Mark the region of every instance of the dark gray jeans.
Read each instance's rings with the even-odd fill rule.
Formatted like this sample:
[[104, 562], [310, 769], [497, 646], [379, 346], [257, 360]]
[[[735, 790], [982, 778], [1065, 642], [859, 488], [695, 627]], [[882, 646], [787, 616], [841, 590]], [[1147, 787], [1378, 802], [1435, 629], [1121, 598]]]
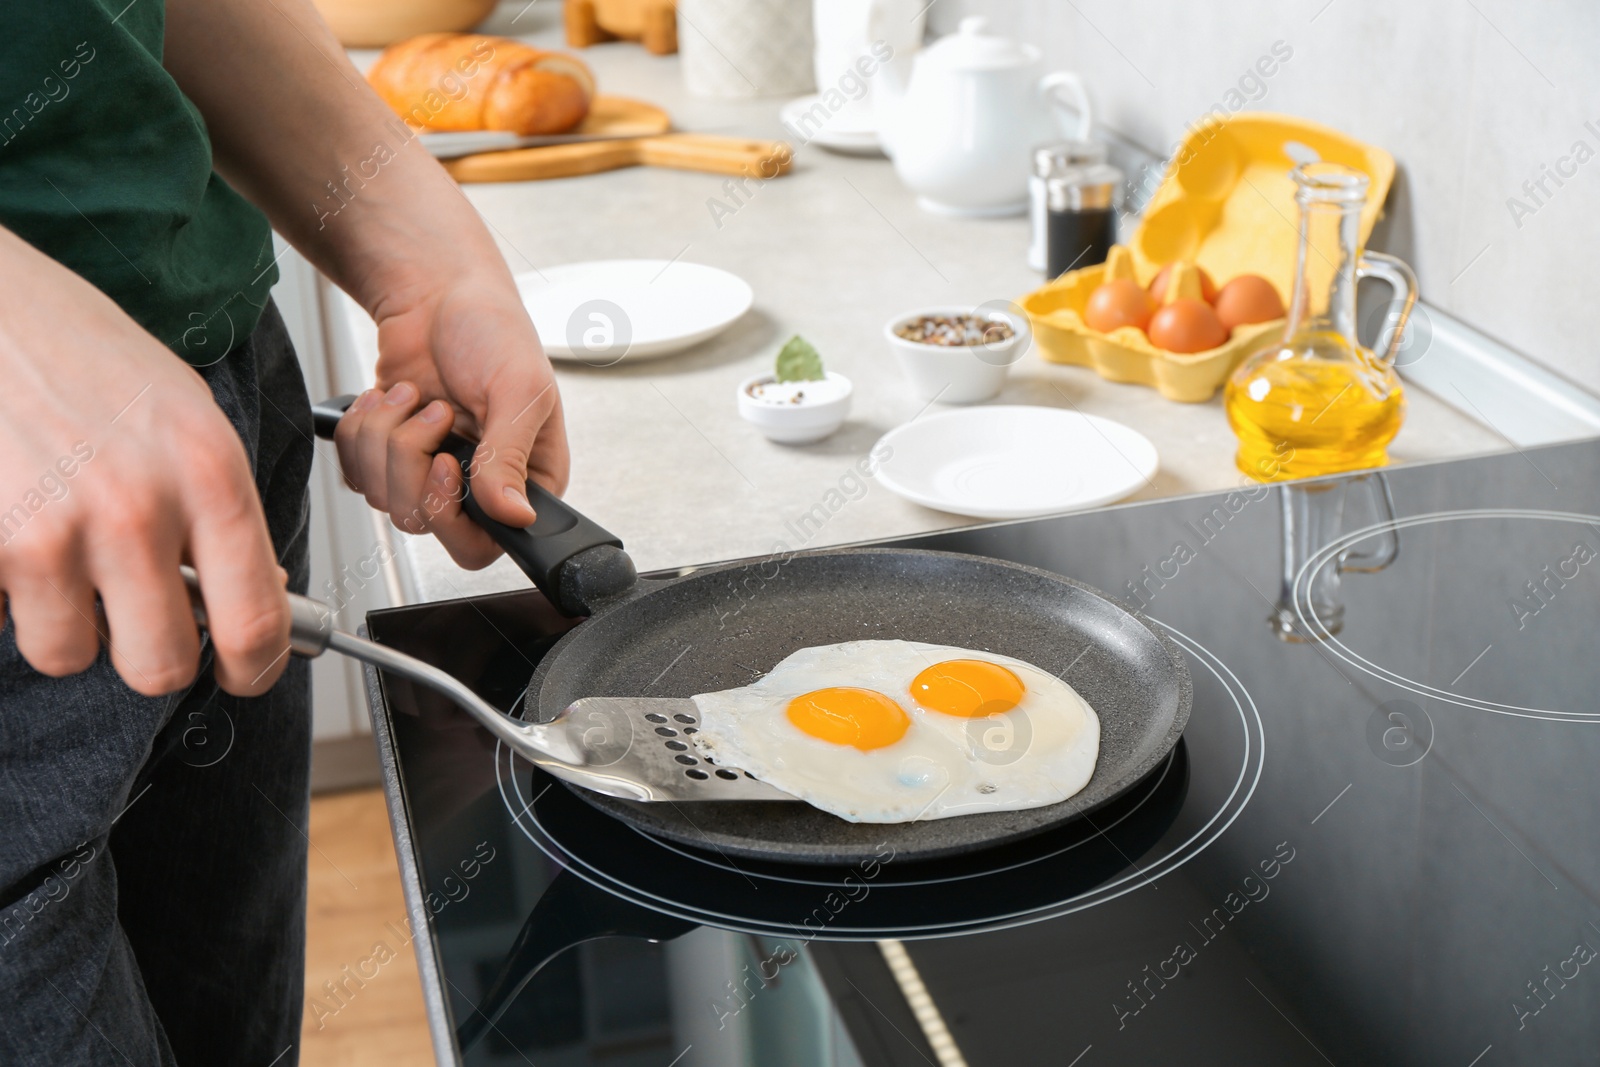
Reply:
[[[79, 675], [56, 680], [34, 672], [18, 654], [8, 619], [0, 636], [0, 1064], [227, 1065], [289, 1067], [297, 1061], [302, 997], [310, 739], [308, 675], [304, 661], [294, 661], [272, 692], [244, 700], [221, 693], [211, 679], [209, 647], [198, 679], [188, 691], [158, 700], [140, 696], [122, 684], [105, 655]], [[308, 584], [307, 489], [312, 456], [311, 419], [303, 381], [280, 316], [271, 304], [247, 344], [202, 372], [245, 444], [280, 561], [302, 593]]]

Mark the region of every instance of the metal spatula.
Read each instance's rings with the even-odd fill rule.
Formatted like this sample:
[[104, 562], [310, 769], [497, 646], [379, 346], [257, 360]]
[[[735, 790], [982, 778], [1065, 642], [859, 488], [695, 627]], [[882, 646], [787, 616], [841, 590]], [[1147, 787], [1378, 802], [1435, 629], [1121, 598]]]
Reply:
[[[691, 699], [589, 698], [576, 701], [551, 723], [526, 723], [498, 711], [456, 678], [429, 664], [391, 648], [333, 628], [334, 609], [311, 598], [290, 594], [292, 617], [290, 644], [292, 653], [311, 659], [330, 649], [435, 690], [455, 702], [512, 750], [556, 777], [608, 796], [641, 801], [797, 801], [794, 797], [737, 770], [714, 764], [697, 754], [690, 739], [698, 728], [698, 711]], [[198, 623], [204, 627], [207, 618], [194, 570], [182, 567]]]

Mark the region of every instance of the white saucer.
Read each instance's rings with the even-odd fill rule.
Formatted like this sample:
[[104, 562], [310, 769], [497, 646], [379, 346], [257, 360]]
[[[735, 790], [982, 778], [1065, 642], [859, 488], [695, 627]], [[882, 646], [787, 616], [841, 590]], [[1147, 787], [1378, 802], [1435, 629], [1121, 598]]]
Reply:
[[796, 147], [806, 144], [814, 144], [829, 150], [849, 155], [882, 155], [882, 149], [875, 126], [870, 119], [861, 120], [844, 110], [833, 114], [820, 124], [806, 124], [801, 121], [805, 114], [821, 104], [823, 98], [814, 94], [791, 100], [780, 109], [779, 118], [786, 130], [794, 139]]
[[567, 264], [519, 274], [515, 280], [547, 354], [553, 359], [603, 366], [656, 358], [683, 351], [726, 329], [753, 305], [753, 290], [744, 280], [723, 270], [689, 262], [660, 260], [614, 260]]
[[1019, 519], [1096, 506], [1124, 499], [1145, 485], [1160, 467], [1157, 452], [1150, 440], [1125, 425], [1103, 418], [1047, 406], [981, 406], [925, 416], [887, 433], [873, 450], [888, 446], [893, 453], [881, 466], [876, 479], [896, 494], [929, 508], [984, 519]]

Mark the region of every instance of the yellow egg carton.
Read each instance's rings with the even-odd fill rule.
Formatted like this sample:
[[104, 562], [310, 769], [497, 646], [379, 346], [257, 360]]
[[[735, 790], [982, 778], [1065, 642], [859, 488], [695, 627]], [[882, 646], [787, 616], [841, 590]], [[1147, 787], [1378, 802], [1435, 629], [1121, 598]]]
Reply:
[[[1368, 174], [1372, 184], [1361, 217], [1361, 239], [1364, 243], [1380, 215], [1395, 169], [1392, 155], [1309, 120], [1268, 113], [1240, 113], [1198, 125], [1177, 149], [1127, 248], [1115, 248], [1106, 263], [1068, 272], [1024, 297], [1020, 303], [1029, 316], [1040, 356], [1048, 361], [1088, 366], [1108, 380], [1153, 386], [1167, 399], [1186, 402], [1208, 401], [1240, 361], [1283, 328], [1283, 319], [1237, 327], [1222, 346], [1183, 355], [1156, 348], [1139, 329], [1129, 326], [1105, 333], [1088, 328], [1082, 317], [1091, 293], [1104, 281], [1125, 276], [1146, 287], [1163, 265], [1188, 262], [1206, 270], [1219, 288], [1238, 274], [1257, 273], [1272, 282], [1288, 307], [1294, 280], [1299, 214], [1291, 172], [1298, 162], [1313, 159], [1344, 164]], [[1200, 296], [1198, 275], [1180, 267], [1164, 297]]]

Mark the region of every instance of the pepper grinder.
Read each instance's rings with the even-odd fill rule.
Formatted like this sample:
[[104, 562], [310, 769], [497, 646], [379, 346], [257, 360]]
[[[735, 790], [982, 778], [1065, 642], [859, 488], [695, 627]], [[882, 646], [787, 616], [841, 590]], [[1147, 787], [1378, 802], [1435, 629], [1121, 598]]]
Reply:
[[1046, 180], [1047, 280], [1053, 280], [1066, 271], [1103, 263], [1116, 239], [1116, 211], [1124, 176], [1115, 166], [1100, 163], [1066, 169]]
[[1107, 151], [1105, 144], [1084, 140], [1069, 140], [1044, 144], [1034, 149], [1032, 157], [1033, 167], [1029, 183], [1030, 205], [1030, 240], [1027, 262], [1031, 269], [1043, 272], [1047, 265], [1047, 183], [1050, 178], [1071, 168], [1105, 162]]

